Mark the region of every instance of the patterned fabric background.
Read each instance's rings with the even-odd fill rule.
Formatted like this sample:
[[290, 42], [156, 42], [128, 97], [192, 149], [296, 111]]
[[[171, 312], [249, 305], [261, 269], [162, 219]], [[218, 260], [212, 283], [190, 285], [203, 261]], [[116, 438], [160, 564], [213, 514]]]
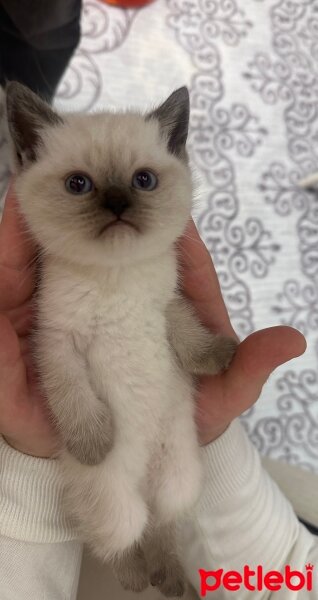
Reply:
[[[297, 185], [299, 179], [318, 169], [318, 3], [313, 0], [159, 0], [141, 10], [123, 10], [107, 6], [95, 0], [84, 0], [81, 44], [59, 88], [56, 103], [63, 110], [79, 109], [88, 111], [103, 107], [147, 107], [162, 100], [175, 88], [186, 83], [191, 90], [192, 112], [189, 144], [195, 177], [200, 182], [197, 206], [194, 215], [200, 231], [213, 257], [234, 326], [242, 338], [257, 328], [288, 323], [298, 328], [307, 336], [308, 350], [304, 356], [280, 368], [265, 387], [260, 401], [242, 419], [251, 438], [262, 453], [318, 470], [318, 196], [302, 191]], [[7, 168], [4, 160], [0, 160], [0, 178], [4, 179]]]

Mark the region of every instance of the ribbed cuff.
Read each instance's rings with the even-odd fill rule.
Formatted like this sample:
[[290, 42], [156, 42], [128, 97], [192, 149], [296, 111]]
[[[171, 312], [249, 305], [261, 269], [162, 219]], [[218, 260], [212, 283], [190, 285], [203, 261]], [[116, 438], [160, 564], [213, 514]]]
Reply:
[[259, 467], [259, 459], [256, 451], [250, 443], [244, 430], [237, 418], [218, 439], [203, 448], [205, 467], [205, 484], [203, 493], [199, 503], [199, 510], [205, 511], [212, 507], [220, 504], [229, 498], [234, 496], [238, 490], [241, 490], [245, 482], [250, 479], [256, 466]]
[[76, 539], [77, 536], [74, 529], [65, 514], [62, 505], [62, 484], [60, 478], [59, 463], [55, 460], [36, 458], [20, 453], [9, 446], [0, 435], [0, 533], [5, 536], [23, 541], [42, 543], [62, 542]]

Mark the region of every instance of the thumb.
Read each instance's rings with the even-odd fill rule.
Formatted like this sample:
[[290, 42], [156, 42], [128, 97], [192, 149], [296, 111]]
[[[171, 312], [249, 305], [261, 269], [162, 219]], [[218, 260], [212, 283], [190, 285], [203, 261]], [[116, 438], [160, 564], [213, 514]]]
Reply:
[[306, 341], [303, 335], [297, 330], [293, 328], [285, 326], [277, 326], [261, 330], [254, 333], [247, 337], [239, 346], [230, 368], [224, 375], [225, 393], [225, 398], [230, 400], [235, 397], [239, 399], [237, 408], [240, 414], [254, 403], [260, 394], [264, 384], [272, 372], [280, 365], [304, 353], [306, 349]]

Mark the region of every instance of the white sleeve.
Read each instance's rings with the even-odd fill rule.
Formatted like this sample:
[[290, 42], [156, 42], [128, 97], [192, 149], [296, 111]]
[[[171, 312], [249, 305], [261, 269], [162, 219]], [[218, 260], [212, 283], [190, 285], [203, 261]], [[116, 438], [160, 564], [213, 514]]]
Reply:
[[57, 462], [53, 460], [36, 458], [25, 455], [9, 447], [0, 435], [0, 576], [1, 600], [75, 600], [77, 592], [82, 550], [81, 544], [76, 540], [76, 536], [61, 507], [61, 498], [62, 490]]
[[[206, 596], [217, 600], [231, 599], [237, 595], [241, 600], [249, 598], [284, 600], [309, 599], [318, 598], [318, 588], [317, 573], [305, 570], [308, 563], [314, 566], [318, 564], [318, 539], [311, 535], [299, 522], [290, 504], [267, 474], [262, 468], [259, 455], [249, 440], [239, 420], [233, 422], [223, 435], [203, 450], [205, 462], [206, 478], [203, 494], [193, 517], [185, 522], [181, 533], [182, 537], [183, 558], [188, 576], [198, 593], [202, 595], [201, 583], [207, 577], [206, 582], [216, 589], [212, 594], [206, 587]], [[285, 576], [285, 565], [302, 573], [304, 577], [302, 588], [297, 591], [289, 588], [290, 583], [282, 582], [280, 577], [264, 580], [265, 574], [270, 571], [280, 571]], [[244, 583], [244, 565], [254, 571], [258, 565], [262, 567], [263, 575], [259, 577], [259, 581], [263, 580], [259, 590], [249, 591]], [[222, 569], [217, 575], [208, 577], [205, 573], [199, 574], [200, 569], [207, 572]], [[248, 576], [249, 585], [256, 585], [256, 576]], [[291, 579], [291, 585], [301, 584], [302, 578]], [[224, 575], [229, 571], [236, 571], [240, 575], [228, 576], [224, 579]], [[275, 591], [270, 589], [275, 582], [280, 588]], [[310, 591], [310, 578], [313, 578], [313, 591]], [[227, 590], [232, 584], [241, 586]], [[216, 586], [219, 578], [220, 585]]]

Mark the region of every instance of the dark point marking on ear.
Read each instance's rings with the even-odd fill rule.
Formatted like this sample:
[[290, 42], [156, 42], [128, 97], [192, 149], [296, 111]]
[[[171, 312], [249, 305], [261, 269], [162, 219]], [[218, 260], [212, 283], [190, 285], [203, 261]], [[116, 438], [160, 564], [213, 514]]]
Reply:
[[17, 82], [9, 82], [6, 87], [6, 105], [8, 124], [9, 130], [15, 150], [16, 158], [20, 166], [24, 167], [27, 163], [36, 161], [37, 156], [37, 152], [41, 142], [41, 130], [48, 126], [54, 126], [63, 122], [61, 117], [44, 101], [39, 98], [36, 94], [23, 85]]
[[146, 116], [146, 120], [153, 119], [158, 119], [162, 134], [167, 140], [168, 149], [171, 153], [176, 155], [184, 161], [187, 157], [185, 148], [188, 134], [190, 108], [189, 95], [187, 87], [181, 87], [170, 95], [168, 99], [163, 104]]

